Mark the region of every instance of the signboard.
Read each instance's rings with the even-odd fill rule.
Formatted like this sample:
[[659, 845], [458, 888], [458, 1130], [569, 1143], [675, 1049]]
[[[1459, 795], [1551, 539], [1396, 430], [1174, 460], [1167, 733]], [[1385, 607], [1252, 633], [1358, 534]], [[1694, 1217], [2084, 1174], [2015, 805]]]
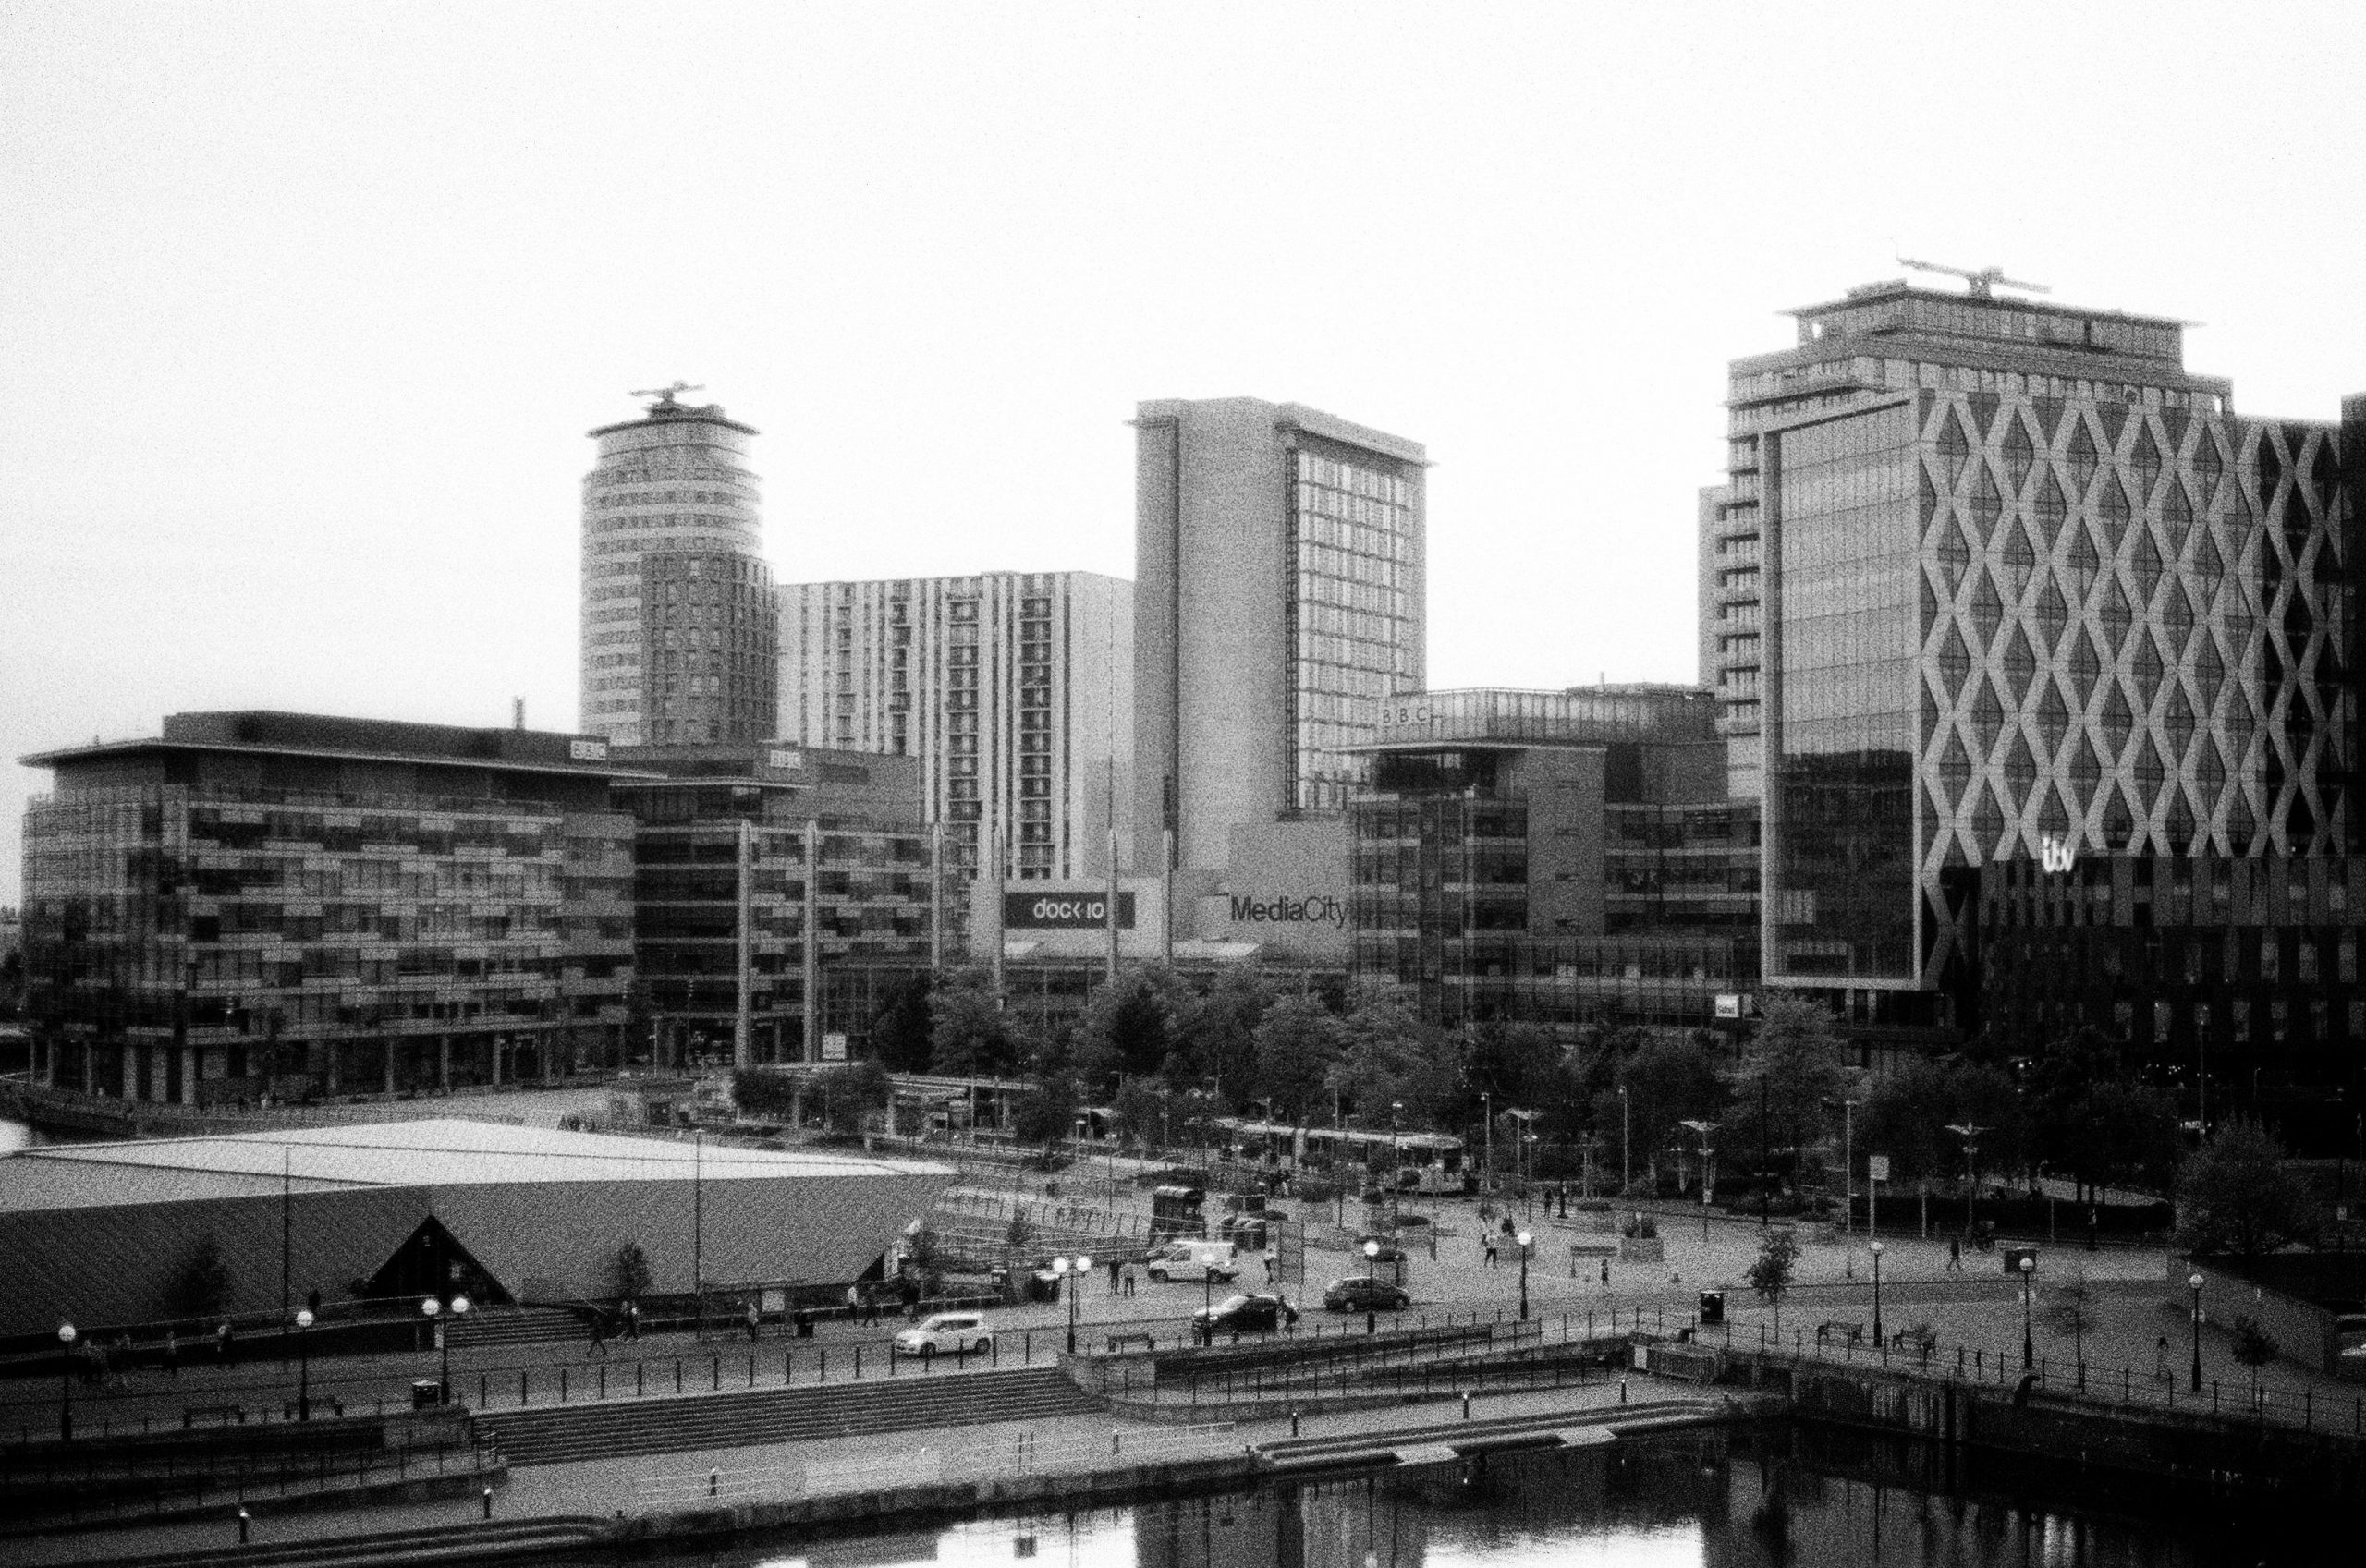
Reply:
[[803, 766], [803, 756], [800, 750], [794, 749], [772, 748], [767, 751], [767, 764], [774, 770], [791, 771], [801, 770]]
[[2042, 837], [2040, 844], [2040, 857], [2042, 869], [2046, 873], [2067, 874], [2074, 869], [2076, 862], [2075, 851], [2068, 841], [2049, 834]]
[[1277, 1282], [1302, 1285], [1305, 1280], [1306, 1240], [1304, 1223], [1295, 1220], [1285, 1220], [1273, 1227]]
[[[1104, 928], [1108, 922], [1106, 892], [1040, 893], [1006, 891], [1003, 901], [1003, 925], [1007, 930], [1092, 930]], [[1118, 893], [1116, 925], [1122, 930], [1132, 930], [1135, 920], [1135, 894], [1128, 891]]]
[[1432, 706], [1425, 701], [1397, 701], [1383, 703], [1380, 710], [1380, 727], [1389, 728], [1429, 723], [1433, 716]]
[[1877, 1154], [1868, 1156], [1868, 1179], [1875, 1183], [1891, 1180], [1889, 1156]]
[[574, 738], [569, 743], [569, 758], [578, 760], [606, 760], [608, 754], [608, 744], [604, 739]]
[[848, 1060], [848, 1036], [842, 1032], [830, 1031], [823, 1033], [822, 1039], [822, 1060], [825, 1062], [844, 1062]]
[[1738, 993], [1718, 993], [1714, 1000], [1714, 1016], [1720, 1019], [1730, 1019], [1738, 1020], [1742, 1015], [1742, 997]]

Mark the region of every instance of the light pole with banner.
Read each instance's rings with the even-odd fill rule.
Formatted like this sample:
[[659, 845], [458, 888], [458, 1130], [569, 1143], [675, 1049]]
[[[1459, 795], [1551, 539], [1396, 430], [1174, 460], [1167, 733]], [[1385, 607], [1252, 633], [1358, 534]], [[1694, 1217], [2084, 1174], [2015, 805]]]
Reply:
[[1701, 1146], [1701, 1211], [1704, 1244], [1709, 1239], [1711, 1191], [1710, 1162], [1711, 1157], [1710, 1134], [1721, 1126], [1721, 1123], [1699, 1119], [1688, 1119], [1679, 1124], [1692, 1131], [1700, 1137]]

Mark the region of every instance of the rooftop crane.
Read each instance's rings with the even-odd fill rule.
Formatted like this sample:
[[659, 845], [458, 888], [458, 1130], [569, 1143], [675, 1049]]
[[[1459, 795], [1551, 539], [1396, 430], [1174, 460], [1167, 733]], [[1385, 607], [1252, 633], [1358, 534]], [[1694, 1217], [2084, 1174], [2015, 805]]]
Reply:
[[635, 397], [654, 397], [659, 401], [651, 407], [668, 407], [677, 406], [678, 394], [706, 390], [702, 385], [695, 385], [677, 380], [666, 387], [632, 391], [627, 395]]
[[1897, 259], [1900, 266], [1962, 278], [1968, 282], [1970, 295], [1978, 298], [1994, 298], [1994, 288], [1999, 286], [2030, 293], [2045, 294], [2052, 292], [2048, 286], [2014, 280], [2004, 276], [2001, 268], [1991, 266], [1976, 271], [1901, 257]]

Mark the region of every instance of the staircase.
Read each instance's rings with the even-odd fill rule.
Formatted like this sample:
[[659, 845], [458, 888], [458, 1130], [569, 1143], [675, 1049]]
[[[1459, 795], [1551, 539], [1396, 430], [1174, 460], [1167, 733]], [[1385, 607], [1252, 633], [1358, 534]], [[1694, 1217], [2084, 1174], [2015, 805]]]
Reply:
[[446, 1335], [455, 1349], [538, 1343], [586, 1338], [589, 1331], [586, 1319], [570, 1309], [552, 1307], [482, 1307], [446, 1320]]
[[1104, 1407], [1057, 1368], [1033, 1368], [723, 1394], [652, 1399], [479, 1416], [479, 1428], [514, 1467], [706, 1449], [784, 1443], [898, 1431], [1100, 1413]]

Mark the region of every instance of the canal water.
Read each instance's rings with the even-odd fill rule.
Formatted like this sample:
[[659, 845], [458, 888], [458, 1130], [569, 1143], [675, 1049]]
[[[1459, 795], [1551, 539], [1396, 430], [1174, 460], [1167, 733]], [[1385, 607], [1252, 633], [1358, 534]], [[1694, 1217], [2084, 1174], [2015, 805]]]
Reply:
[[985, 1565], [1031, 1559], [1084, 1568], [2242, 1568], [2359, 1562], [2351, 1525], [2253, 1504], [2234, 1509], [2201, 1496], [2086, 1485], [2058, 1473], [1995, 1476], [1953, 1490], [1921, 1483], [1940, 1461], [1924, 1445], [1780, 1424], [1589, 1449], [1551, 1451], [1165, 1500], [1125, 1509], [985, 1517], [907, 1532], [746, 1538], [720, 1550], [632, 1560], [666, 1568], [897, 1568], [909, 1564]]

